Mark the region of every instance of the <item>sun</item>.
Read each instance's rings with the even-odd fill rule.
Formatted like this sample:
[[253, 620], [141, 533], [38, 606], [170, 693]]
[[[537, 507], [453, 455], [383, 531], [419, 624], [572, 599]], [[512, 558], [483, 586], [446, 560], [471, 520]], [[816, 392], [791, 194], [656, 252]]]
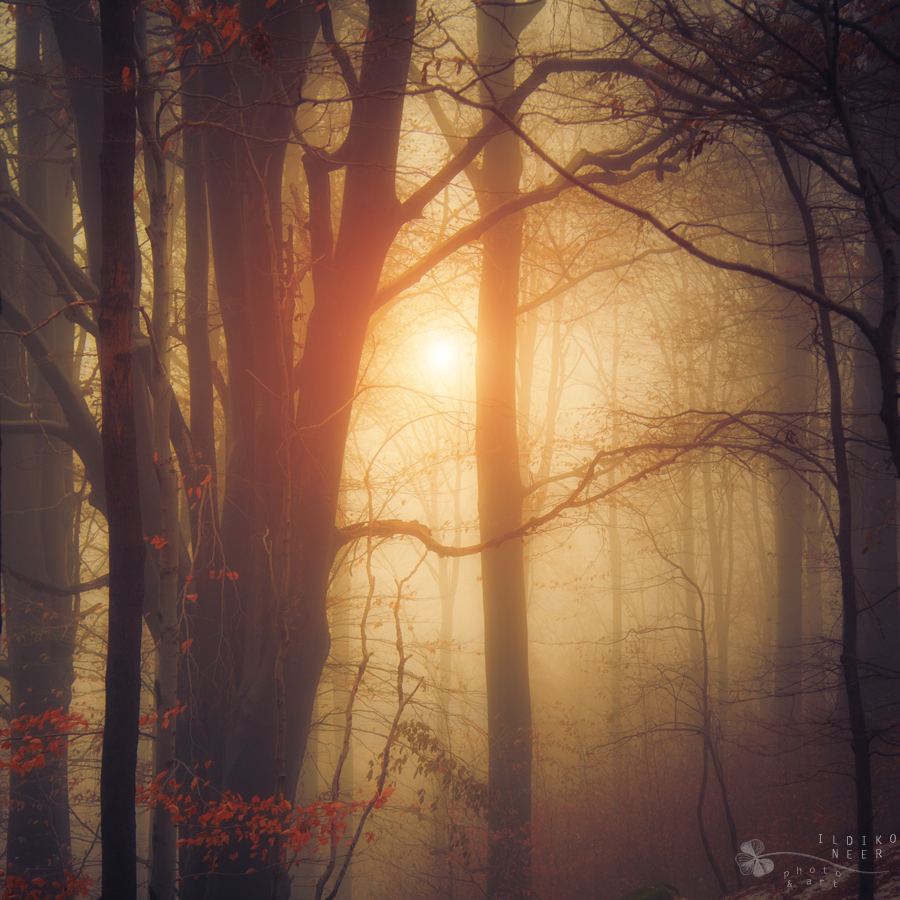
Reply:
[[456, 361], [457, 353], [456, 348], [447, 339], [437, 339], [431, 343], [428, 349], [428, 362], [432, 368], [441, 371], [446, 371], [452, 367]]

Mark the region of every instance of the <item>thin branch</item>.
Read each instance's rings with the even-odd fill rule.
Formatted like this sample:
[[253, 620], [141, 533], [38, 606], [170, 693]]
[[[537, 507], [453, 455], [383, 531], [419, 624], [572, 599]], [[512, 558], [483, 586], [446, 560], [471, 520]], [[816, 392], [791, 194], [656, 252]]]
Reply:
[[630, 214], [650, 225], [675, 244], [699, 260], [717, 268], [741, 273], [763, 280], [808, 299], [817, 305], [853, 322], [873, 347], [877, 349], [877, 330], [862, 312], [832, 300], [820, 292], [804, 284], [780, 276], [773, 272], [753, 265], [726, 260], [709, 253], [677, 232], [678, 224], [668, 226], [650, 212], [597, 190], [587, 180], [569, 171], [550, 156], [513, 121], [500, 110], [495, 109], [496, 115], [529, 146], [531, 150], [555, 170], [562, 177], [603, 203]]
[[104, 575], [90, 581], [77, 584], [63, 588], [56, 587], [45, 582], [27, 576], [4, 564], [0, 564], [1, 572], [30, 587], [41, 592], [52, 596], [67, 597], [106, 587], [109, 583], [109, 574]]
[[34, 435], [42, 434], [60, 439], [69, 444], [71, 437], [71, 432], [68, 426], [63, 422], [48, 420], [29, 419], [25, 420], [0, 420], [0, 430], [3, 434]]

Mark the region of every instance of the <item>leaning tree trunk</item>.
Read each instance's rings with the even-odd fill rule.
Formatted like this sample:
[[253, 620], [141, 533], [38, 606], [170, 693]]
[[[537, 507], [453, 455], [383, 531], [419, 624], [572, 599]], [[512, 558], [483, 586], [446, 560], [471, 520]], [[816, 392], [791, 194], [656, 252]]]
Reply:
[[[237, 72], [247, 97], [263, 98], [241, 123], [248, 137], [231, 137], [224, 129], [207, 131], [207, 169], [214, 258], [229, 359], [229, 454], [221, 528], [225, 567], [240, 577], [225, 584], [228, 593], [200, 589], [198, 607], [210, 596], [209, 620], [218, 602], [226, 634], [198, 634], [193, 649], [207, 658], [224, 646], [234, 675], [223, 705], [227, 726], [223, 750], [209, 746], [216, 786], [248, 797], [294, 796], [308, 737], [314, 698], [329, 647], [326, 601], [328, 579], [337, 544], [335, 522], [345, 442], [368, 320], [388, 249], [402, 221], [395, 191], [395, 172], [415, 10], [412, 0], [378, 0], [369, 4], [369, 21], [342, 164], [347, 166], [337, 241], [331, 234], [329, 170], [309, 176], [315, 301], [306, 333], [304, 353], [294, 379], [290, 319], [281, 315], [291, 299], [278, 274], [278, 256], [282, 249], [280, 200], [282, 167], [289, 123], [282, 104], [265, 105], [267, 73]], [[218, 862], [223, 877], [208, 878], [203, 890], [207, 899], [272, 895], [276, 867], [247, 875], [253, 862], [249, 842]], [[230, 83], [217, 83], [212, 72], [210, 95], [224, 101], [209, 116], [228, 115]], [[199, 696], [195, 714], [204, 720], [213, 697]], [[269, 578], [269, 552], [277, 582]], [[280, 473], [290, 470], [291, 482], [282, 482]], [[310, 24], [306, 42], [316, 34]]]

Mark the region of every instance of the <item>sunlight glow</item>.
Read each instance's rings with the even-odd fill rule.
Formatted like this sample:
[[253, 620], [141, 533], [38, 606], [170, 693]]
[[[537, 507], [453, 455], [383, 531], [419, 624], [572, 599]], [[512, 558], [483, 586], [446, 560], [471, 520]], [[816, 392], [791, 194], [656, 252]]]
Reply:
[[440, 339], [433, 342], [430, 346], [428, 352], [428, 360], [431, 367], [441, 371], [446, 371], [454, 365], [457, 361], [457, 350], [450, 342], [444, 339]]

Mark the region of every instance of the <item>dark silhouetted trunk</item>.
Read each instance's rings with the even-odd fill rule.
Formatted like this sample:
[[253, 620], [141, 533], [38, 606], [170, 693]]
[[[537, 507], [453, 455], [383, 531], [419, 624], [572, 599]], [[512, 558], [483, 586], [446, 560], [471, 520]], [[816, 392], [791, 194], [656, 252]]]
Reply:
[[[829, 385], [829, 420], [834, 458], [834, 472], [839, 514], [837, 534], [837, 546], [840, 566], [842, 639], [840, 661], [847, 702], [847, 716], [851, 736], [850, 745], [853, 756], [853, 778], [855, 787], [857, 847], [872, 847], [874, 818], [870, 745], [871, 739], [861, 681], [859, 641], [859, 617], [853, 541], [852, 487], [843, 417], [842, 387], [839, 364], [830, 315], [827, 310], [818, 309], [818, 318]], [[772, 145], [801, 221], [814, 289], [824, 295], [826, 287], [818, 238], [810, 206], [781, 143], [773, 137]], [[860, 866], [857, 891], [858, 900], [875, 900], [875, 873], [871, 866]], [[801, 171], [806, 162], [801, 160]]]
[[[860, 608], [859, 635], [860, 655], [863, 665], [863, 687], [867, 697], [867, 708], [877, 718], [891, 719], [888, 708], [896, 702], [900, 688], [900, 599], [898, 587], [897, 473], [889, 463], [889, 452], [884, 439], [884, 427], [879, 418], [881, 402], [881, 381], [878, 364], [869, 345], [858, 347], [854, 357], [854, 377], [852, 395], [856, 464], [853, 472], [854, 490], [854, 556]], [[872, 320], [877, 320], [879, 299], [870, 297], [864, 309]], [[871, 270], [878, 272], [876, 255], [871, 240], [866, 247]]]
[[104, 466], [109, 532], [109, 620], [106, 677], [105, 716], [101, 771], [102, 890], [106, 900], [126, 900], [136, 897], [135, 794], [140, 688], [144, 545], [140, 514], [132, 371], [132, 309], [135, 279], [133, 183], [136, 127], [134, 37], [134, 11], [131, 2], [102, 0], [100, 7], [103, 54], [104, 100], [103, 148], [101, 152], [102, 238], [101, 296], [98, 320]]
[[[830, 385], [830, 419], [834, 450], [839, 518], [837, 540], [841, 579], [842, 639], [840, 660], [846, 696], [854, 767], [857, 837], [858, 847], [873, 847], [874, 810], [873, 805], [870, 741], [860, 676], [859, 643], [859, 623], [854, 566], [852, 509], [852, 492], [842, 414], [840, 375], [829, 313], [823, 310], [819, 314], [823, 338], [823, 344]], [[875, 900], [875, 876], [870, 867], [860, 867], [857, 900]]]
[[[341, 154], [346, 169], [340, 228], [335, 242], [330, 231], [330, 169], [308, 159], [315, 300], [305, 338], [305, 350], [294, 380], [292, 319], [293, 299], [281, 277], [281, 181], [290, 110], [266, 101], [276, 89], [266, 68], [247, 61], [234, 70], [243, 103], [262, 102], [246, 110], [238, 123], [245, 134], [228, 129], [206, 130], [206, 171], [214, 262], [228, 353], [229, 445], [222, 515], [223, 568], [239, 579], [198, 585], [197, 617], [224, 623], [224, 630], [198, 629], [193, 650], [198, 665], [210, 673], [195, 699], [194, 718], [208, 729], [193, 753], [197, 763], [211, 758], [213, 784], [246, 797], [294, 796], [308, 737], [315, 694], [330, 645], [325, 600], [336, 544], [335, 519], [345, 442], [366, 329], [385, 256], [401, 223], [395, 189], [395, 169], [415, 10], [414, 3], [380, 1], [369, 4], [369, 22], [348, 135]], [[190, 895], [220, 898], [271, 895], [276, 867], [248, 875], [250, 845], [235, 848], [236, 859], [220, 859], [221, 876], [186, 885]], [[278, 11], [278, 30], [293, 40], [272, 45], [288, 59], [282, 78], [293, 77], [292, 98], [300, 88], [295, 64], [315, 36], [319, 20], [310, 8]], [[209, 118], [234, 125], [234, 80], [208, 69], [204, 93], [221, 101], [209, 110]], [[276, 683], [284, 685], [283, 704], [276, 714]]]

